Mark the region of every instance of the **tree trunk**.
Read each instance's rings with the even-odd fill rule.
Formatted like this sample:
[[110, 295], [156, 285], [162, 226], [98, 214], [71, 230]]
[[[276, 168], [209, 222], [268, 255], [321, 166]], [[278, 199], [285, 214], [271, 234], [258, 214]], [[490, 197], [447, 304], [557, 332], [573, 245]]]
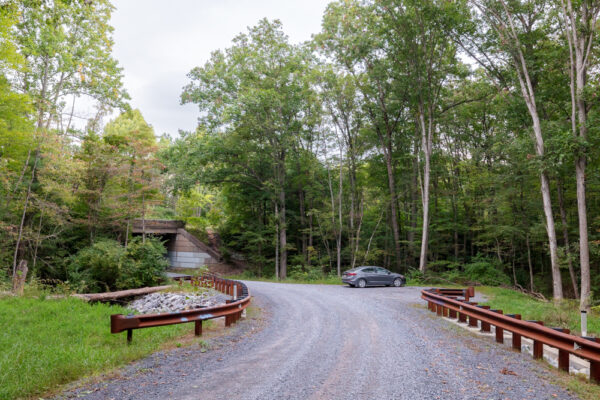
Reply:
[[[570, 60], [570, 68], [571, 120], [572, 132], [574, 136], [585, 142], [587, 138], [587, 107], [584, 96], [587, 78], [587, 72], [592, 54], [598, 16], [600, 9], [596, 3], [581, 2], [580, 9], [575, 11], [571, 0], [566, 0], [566, 7], [565, 2], [561, 1], [565, 27], [565, 34], [568, 43]], [[586, 198], [585, 175], [587, 156], [584, 149], [578, 149], [575, 159], [577, 203], [579, 226], [579, 243], [581, 279], [580, 309], [589, 311], [590, 305], [590, 272], [589, 245]]]
[[422, 149], [424, 154], [425, 162], [423, 174], [422, 199], [423, 210], [422, 235], [419, 269], [421, 272], [425, 272], [427, 264], [428, 241], [429, 237], [428, 226], [429, 228], [429, 203], [430, 197], [429, 193], [430, 179], [430, 167], [431, 145], [431, 119], [429, 122], [429, 131], [425, 124], [424, 110], [420, 110], [419, 117], [422, 139]]
[[286, 217], [286, 204], [285, 191], [283, 188], [280, 190], [279, 199], [281, 208], [279, 214], [280, 227], [279, 232], [280, 252], [280, 256], [279, 277], [284, 280], [286, 279], [287, 275], [287, 240]]
[[342, 214], [342, 206], [343, 184], [343, 147], [340, 140], [340, 157], [339, 178], [338, 201], [338, 234], [336, 239], [337, 251], [337, 274], [339, 278], [341, 275], [341, 242], [343, 225]]
[[529, 233], [527, 233], [526, 238], [526, 242], [528, 261], [529, 272], [530, 282], [530, 291], [533, 292], [534, 290], [534, 284], [533, 269], [531, 257], [530, 244], [529, 237]]
[[19, 263], [13, 276], [12, 281], [13, 285], [12, 286], [13, 293], [19, 295], [23, 295], [24, 287], [27, 275], [28, 269], [27, 264], [27, 260], [22, 259]]
[[561, 220], [563, 237], [564, 241], [565, 249], [565, 254], [567, 259], [570, 277], [573, 286], [576, 299], [579, 299], [579, 291], [577, 282], [577, 278], [575, 273], [572, 261], [568, 231], [568, 227], [565, 208], [564, 203], [563, 188], [562, 183], [559, 178], [557, 183], [558, 187], [558, 197]]
[[276, 280], [279, 280], [279, 223], [280, 225], [279, 213], [278, 204], [276, 200], [275, 202], [275, 211], [276, 223], [275, 244], [275, 272]]

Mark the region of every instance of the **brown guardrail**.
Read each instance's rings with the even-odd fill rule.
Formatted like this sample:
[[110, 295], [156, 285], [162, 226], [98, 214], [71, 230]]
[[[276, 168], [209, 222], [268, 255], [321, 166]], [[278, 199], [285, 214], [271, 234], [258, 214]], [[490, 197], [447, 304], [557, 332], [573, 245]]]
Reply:
[[[523, 321], [520, 314], [504, 314], [502, 310], [493, 310], [488, 306], [479, 305], [466, 298], [462, 300], [453, 298], [453, 294], [444, 294], [449, 289], [427, 289], [422, 291], [422, 299], [428, 302], [428, 309], [440, 316], [455, 318], [460, 322], [466, 323], [468, 317], [468, 325], [474, 327], [481, 327], [482, 332], [491, 332], [491, 326], [495, 326], [495, 338], [498, 343], [504, 343], [504, 331], [512, 332], [512, 349], [521, 352], [521, 338], [525, 337], [533, 340], [533, 356], [537, 359], [543, 359], [543, 344], [558, 349], [558, 368], [568, 372], [570, 364], [569, 355], [572, 354], [590, 362], [590, 380], [600, 383], [600, 344], [598, 338], [576, 336], [571, 334], [569, 329], [545, 327], [543, 321]], [[471, 291], [468, 295], [473, 296], [475, 291]]]
[[240, 319], [243, 311], [250, 303], [251, 299], [250, 292], [244, 283], [207, 274], [199, 277], [185, 277], [184, 279], [191, 280], [193, 284], [203, 287], [209, 287], [234, 297], [234, 300], [228, 300], [226, 304], [178, 312], [154, 314], [129, 315], [117, 314], [111, 315], [111, 333], [119, 333], [127, 330], [127, 340], [129, 344], [132, 340], [132, 333], [134, 329], [140, 329], [161, 326], [195, 322], [195, 335], [199, 337], [202, 333], [202, 321], [216, 318], [225, 317], [225, 325], [228, 326]]

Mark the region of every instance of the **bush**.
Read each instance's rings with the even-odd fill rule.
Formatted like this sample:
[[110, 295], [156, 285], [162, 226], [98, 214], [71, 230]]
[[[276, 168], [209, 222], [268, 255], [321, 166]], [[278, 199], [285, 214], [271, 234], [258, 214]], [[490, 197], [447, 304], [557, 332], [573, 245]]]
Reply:
[[477, 255], [471, 263], [465, 264], [464, 269], [465, 275], [470, 282], [477, 282], [484, 285], [489, 285], [496, 286], [504, 284], [505, 285], [511, 285], [511, 278], [501, 270], [502, 267], [497, 260], [478, 256]]
[[324, 279], [324, 275], [320, 266], [310, 266], [294, 265], [289, 268], [288, 272], [288, 276], [290, 279], [302, 281], [316, 281]]
[[155, 238], [147, 238], [145, 244], [140, 237], [135, 237], [126, 248], [116, 241], [108, 239], [99, 240], [91, 246], [82, 249], [75, 255], [68, 260], [67, 272], [69, 281], [74, 289], [78, 291], [96, 292], [127, 289], [155, 285], [163, 280], [163, 272], [168, 267], [168, 263], [164, 256], [166, 251], [161, 241]]

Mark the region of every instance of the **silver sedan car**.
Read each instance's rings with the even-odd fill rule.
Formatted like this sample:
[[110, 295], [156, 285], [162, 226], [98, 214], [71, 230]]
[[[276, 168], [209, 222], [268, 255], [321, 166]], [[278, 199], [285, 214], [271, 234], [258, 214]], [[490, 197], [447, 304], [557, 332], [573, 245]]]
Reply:
[[349, 286], [363, 288], [367, 286], [391, 286], [400, 287], [406, 285], [406, 279], [404, 275], [392, 272], [384, 268], [373, 266], [361, 266], [344, 272], [342, 276], [342, 282], [349, 285]]

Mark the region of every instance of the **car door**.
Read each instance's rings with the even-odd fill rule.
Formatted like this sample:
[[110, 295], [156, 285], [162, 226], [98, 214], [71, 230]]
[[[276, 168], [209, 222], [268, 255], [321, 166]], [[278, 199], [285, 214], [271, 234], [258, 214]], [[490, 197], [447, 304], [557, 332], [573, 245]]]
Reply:
[[383, 285], [388, 285], [393, 283], [392, 275], [391, 272], [384, 268], [378, 267], [376, 270], [378, 278], [377, 277], [378, 284]]
[[375, 268], [371, 267], [368, 267], [361, 270], [364, 279], [365, 279], [368, 285], [372, 285], [376, 284], [377, 278]]

